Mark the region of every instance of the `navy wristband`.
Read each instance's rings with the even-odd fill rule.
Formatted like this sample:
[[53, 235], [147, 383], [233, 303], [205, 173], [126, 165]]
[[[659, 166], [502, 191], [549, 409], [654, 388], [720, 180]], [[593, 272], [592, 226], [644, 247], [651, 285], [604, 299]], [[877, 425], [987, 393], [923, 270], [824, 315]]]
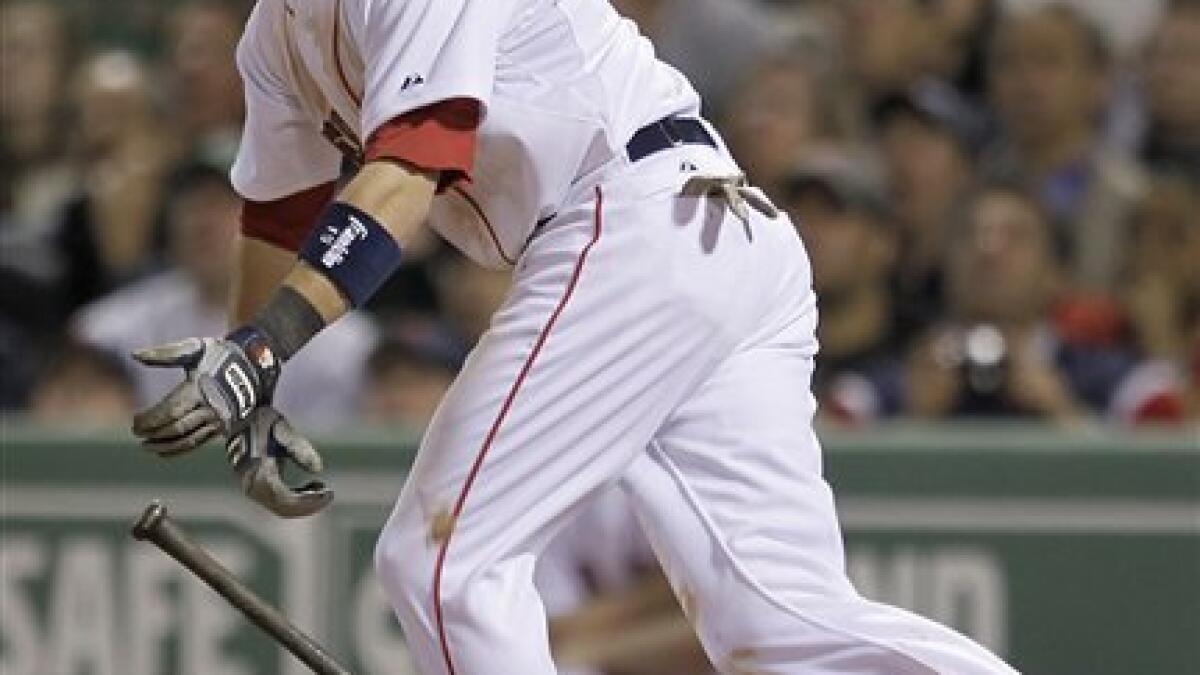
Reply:
[[334, 201], [323, 211], [307, 241], [299, 252], [299, 258], [326, 276], [354, 307], [362, 306], [398, 268], [401, 260], [401, 250], [392, 235], [370, 215], [348, 204]]

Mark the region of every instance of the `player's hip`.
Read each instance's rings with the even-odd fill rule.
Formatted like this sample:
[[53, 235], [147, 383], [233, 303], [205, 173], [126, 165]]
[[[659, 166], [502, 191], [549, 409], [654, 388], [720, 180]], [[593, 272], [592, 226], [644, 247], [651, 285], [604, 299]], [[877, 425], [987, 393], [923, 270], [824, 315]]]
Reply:
[[[815, 323], [815, 303], [811, 289], [811, 273], [807, 256], [789, 219], [783, 214], [768, 214], [749, 204], [739, 215], [727, 194], [685, 193], [686, 180], [677, 180], [652, 190], [627, 191], [624, 179], [595, 186], [592, 198], [569, 209], [544, 226], [531, 241], [515, 268], [514, 288], [544, 288], [548, 291], [529, 295], [554, 297], [554, 289], [572, 282], [574, 261], [586, 254], [587, 266], [577, 283], [588, 294], [587, 286], [633, 289], [619, 297], [608, 297], [607, 302], [625, 307], [644, 306], [684, 322], [695, 322], [698, 330], [705, 330], [734, 346], [775, 326], [793, 323], [809, 315]], [[606, 310], [615, 317], [620, 308]]]

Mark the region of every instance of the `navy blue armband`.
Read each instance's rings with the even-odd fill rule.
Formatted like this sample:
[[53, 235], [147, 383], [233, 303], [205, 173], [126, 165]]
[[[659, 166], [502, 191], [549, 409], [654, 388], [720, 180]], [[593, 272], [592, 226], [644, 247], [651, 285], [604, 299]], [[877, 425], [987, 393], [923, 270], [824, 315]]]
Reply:
[[323, 211], [307, 241], [299, 252], [299, 258], [328, 277], [354, 307], [362, 306], [394, 272], [400, 266], [401, 250], [393, 236], [369, 214], [348, 204], [334, 201]]

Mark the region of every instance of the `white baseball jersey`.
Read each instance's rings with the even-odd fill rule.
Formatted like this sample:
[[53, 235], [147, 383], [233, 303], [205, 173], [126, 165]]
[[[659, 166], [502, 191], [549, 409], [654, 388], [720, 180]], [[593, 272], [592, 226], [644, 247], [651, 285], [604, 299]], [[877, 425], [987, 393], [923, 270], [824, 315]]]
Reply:
[[513, 264], [536, 224], [549, 218], [574, 195], [587, 195], [611, 163], [624, 161], [624, 145], [638, 128], [671, 114], [698, 115], [699, 99], [683, 75], [655, 58], [651, 44], [602, 0], [259, 0], [238, 49], [238, 63], [246, 86], [247, 118], [241, 149], [231, 176], [238, 191], [249, 200], [268, 201], [335, 179], [342, 156], [329, 138], [348, 149], [359, 149], [383, 123], [433, 103], [459, 97], [480, 101], [484, 112], [471, 182], [436, 198], [429, 222], [441, 235], [476, 261], [493, 267]]

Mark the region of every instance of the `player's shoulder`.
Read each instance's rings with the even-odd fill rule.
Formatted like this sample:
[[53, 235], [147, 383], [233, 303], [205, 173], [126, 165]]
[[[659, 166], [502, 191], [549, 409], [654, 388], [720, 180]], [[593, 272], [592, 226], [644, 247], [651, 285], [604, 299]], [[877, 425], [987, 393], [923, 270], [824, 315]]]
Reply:
[[286, 22], [290, 14], [295, 13], [289, 4], [298, 0], [257, 0], [248, 17], [236, 50], [236, 61], [239, 69], [244, 76], [277, 67], [286, 47]]
[[265, 96], [269, 98], [290, 97], [295, 89], [290, 55], [293, 48], [289, 45], [292, 28], [288, 24], [297, 20], [297, 9], [292, 5], [309, 0], [258, 0], [252, 9], [236, 49], [236, 66], [246, 87], [247, 96]]

